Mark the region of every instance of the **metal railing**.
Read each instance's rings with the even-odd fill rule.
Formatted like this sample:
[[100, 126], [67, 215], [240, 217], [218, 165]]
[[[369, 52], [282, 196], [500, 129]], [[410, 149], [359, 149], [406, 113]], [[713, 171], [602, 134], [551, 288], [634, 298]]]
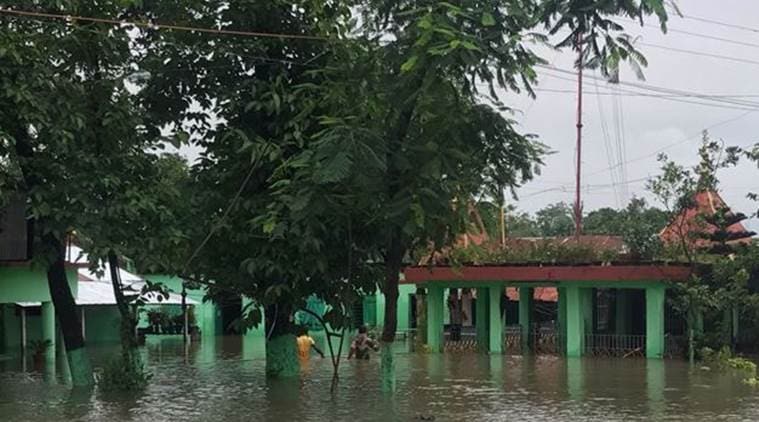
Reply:
[[646, 335], [629, 335], [607, 334], [585, 334], [585, 354], [589, 356], [612, 357], [645, 357]]
[[564, 348], [565, 344], [563, 335], [553, 327], [542, 327], [533, 330], [531, 341], [531, 349], [533, 353], [547, 355], [561, 355], [565, 352]]

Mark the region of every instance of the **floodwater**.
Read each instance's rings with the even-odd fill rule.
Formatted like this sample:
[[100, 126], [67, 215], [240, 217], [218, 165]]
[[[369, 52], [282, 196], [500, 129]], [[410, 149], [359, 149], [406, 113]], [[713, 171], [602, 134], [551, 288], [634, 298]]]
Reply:
[[[0, 362], [0, 421], [7, 421], [302, 421], [549, 421], [759, 421], [759, 389], [744, 385], [739, 374], [692, 369], [682, 361], [648, 361], [641, 359], [567, 359], [552, 357], [491, 356], [471, 353], [428, 355], [409, 353], [403, 344], [398, 344], [395, 358], [397, 391], [394, 395], [380, 392], [378, 355], [369, 361], [341, 361], [340, 382], [334, 395], [330, 393], [331, 362], [314, 356], [303, 370], [300, 380], [265, 380], [262, 339], [219, 338], [192, 345], [187, 351], [178, 339], [151, 340], [142, 352], [154, 377], [147, 391], [134, 395], [108, 395], [101, 392], [83, 393], [70, 390], [56, 377], [33, 371], [23, 372], [18, 362]], [[117, 351], [115, 346], [95, 348], [92, 352], [96, 364]]]

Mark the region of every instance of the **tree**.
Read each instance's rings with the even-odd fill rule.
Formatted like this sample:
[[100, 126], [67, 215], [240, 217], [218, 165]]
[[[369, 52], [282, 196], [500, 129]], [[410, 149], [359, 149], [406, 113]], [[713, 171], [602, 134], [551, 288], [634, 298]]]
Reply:
[[[535, 38], [525, 34], [542, 21], [554, 31], [568, 29], [572, 36], [589, 30], [602, 36], [587, 38], [586, 56], [607, 69], [606, 56], [618, 60], [637, 57], [630, 45], [612, 37], [622, 28], [600, 15], [628, 14], [640, 18], [661, 2], [618, 2], [600, 11], [579, 1], [551, 2], [549, 6], [535, 2], [494, 2], [378, 1], [363, 4], [361, 36], [336, 46], [331, 67], [324, 70], [325, 83], [314, 87], [314, 92], [330, 110], [321, 121], [323, 128], [300, 156], [279, 173], [286, 175], [280, 199], [312, 199], [305, 207], [317, 207], [320, 197], [308, 194], [325, 190], [338, 200], [335, 206], [364, 216], [356, 222], [376, 234], [368, 241], [363, 262], [382, 262], [385, 275], [379, 285], [386, 298], [382, 338], [385, 387], [392, 388], [392, 358], [389, 348], [395, 337], [398, 282], [405, 256], [417, 246], [432, 244], [442, 248], [467, 226], [468, 203], [482, 192], [494, 196], [531, 178], [544, 150], [541, 144], [515, 130], [513, 121], [507, 117], [509, 109], [499, 102], [496, 88], [530, 91], [539, 59], [527, 46]], [[277, 222], [291, 221], [292, 216], [282, 212], [272, 217]], [[486, 105], [482, 91], [489, 93], [492, 106]]]
[[571, 235], [574, 229], [574, 222], [572, 210], [567, 204], [560, 202], [555, 204], [549, 205], [535, 213], [535, 223], [538, 228], [540, 235], [546, 237], [559, 237]]
[[[141, 148], [139, 129], [134, 124], [134, 102], [124, 85], [131, 57], [129, 38], [125, 31], [110, 31], [110, 25], [42, 20], [24, 17], [5, 17], [3, 21], [1, 54], [6, 65], [0, 75], [3, 87], [0, 126], [3, 130], [4, 155], [17, 171], [13, 186], [28, 198], [28, 213], [34, 225], [34, 261], [47, 270], [50, 292], [61, 327], [74, 385], [90, 385], [93, 380], [73, 296], [68, 286], [64, 265], [64, 239], [71, 230], [88, 227], [93, 221], [90, 211], [103, 206], [99, 194], [107, 191], [130, 169], [118, 167], [124, 162], [118, 161], [125, 150]], [[44, 2], [26, 2], [21, 7], [34, 11], [59, 13], [61, 7], [85, 15], [119, 18], [125, 11], [129, 4], [78, 2]]]
[[727, 241], [751, 237], [751, 232], [729, 230], [730, 226], [744, 219], [744, 215], [732, 213], [727, 207], [714, 200], [717, 206], [703, 208], [698, 198], [717, 193], [719, 184], [717, 173], [721, 169], [733, 166], [738, 162], [741, 150], [734, 147], [724, 147], [721, 142], [712, 141], [705, 131], [699, 151], [700, 162], [690, 170], [661, 155], [662, 174], [651, 180], [648, 187], [666, 207], [670, 214], [670, 223], [663, 235], [664, 239], [673, 249], [670, 253], [676, 259], [685, 259], [693, 266], [693, 274], [686, 284], [676, 284], [672, 304], [686, 319], [692, 337], [689, 354], [694, 355], [695, 341], [701, 342], [710, 336], [703, 337], [701, 332], [703, 317], [711, 311], [718, 311], [723, 314], [721, 330], [709, 345], [719, 347], [728, 343], [733, 338], [730, 334], [736, 318], [732, 316], [742, 305], [755, 304], [756, 300], [749, 295], [748, 284], [749, 275], [755, 272], [756, 247], [733, 248]]
[[[149, 17], [185, 22], [195, 27], [215, 27], [220, 21], [225, 29], [239, 30], [254, 28], [260, 32], [291, 35], [282, 37], [235, 37], [187, 32], [147, 31], [140, 42], [147, 51], [139, 66], [151, 75], [142, 93], [154, 127], [171, 126], [178, 134], [185, 130], [202, 150], [201, 159], [190, 169], [193, 191], [191, 208], [200, 223], [188, 228], [188, 252], [173, 271], [207, 286], [210, 297], [231, 293], [252, 299], [245, 311], [244, 327], [260, 323], [263, 317], [267, 336], [267, 375], [298, 375], [292, 313], [305, 306], [306, 298], [314, 293], [332, 309], [324, 318], [336, 329], [347, 325], [350, 306], [362, 291], [374, 291], [365, 274], [374, 268], [355, 264], [365, 256], [354, 252], [370, 234], [358, 223], [366, 216], [335, 208], [336, 196], [298, 190], [282, 192], [293, 169], [310, 164], [302, 154], [322, 127], [318, 123], [325, 110], [310, 89], [323, 83], [324, 74], [318, 73], [330, 59], [330, 40], [342, 34], [350, 11], [348, 4], [337, 2], [329, 4], [315, 0], [230, 3], [200, 0], [180, 3], [159, 2], [142, 11]], [[272, 216], [284, 213], [293, 216], [284, 222]], [[319, 168], [328, 178], [334, 168]]]

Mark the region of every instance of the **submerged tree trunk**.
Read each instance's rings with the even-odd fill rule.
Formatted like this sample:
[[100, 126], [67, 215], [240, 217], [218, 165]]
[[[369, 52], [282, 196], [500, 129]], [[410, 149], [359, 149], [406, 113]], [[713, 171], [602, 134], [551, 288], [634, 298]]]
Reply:
[[55, 251], [55, 259], [48, 268], [47, 277], [51, 297], [62, 332], [67, 358], [71, 373], [72, 385], [77, 386], [89, 386], [93, 384], [93, 374], [88, 355], [86, 351], [83, 335], [81, 329], [81, 322], [76, 307], [75, 301], [68, 284], [65, 267], [65, 252], [61, 241], [49, 233], [42, 240]]
[[135, 335], [136, 318], [130, 309], [123, 292], [123, 287], [121, 283], [118, 258], [114, 251], [110, 250], [108, 254], [109, 267], [112, 285], [117, 306], [121, 317], [120, 326], [120, 336], [122, 348], [122, 354], [126, 365], [133, 365], [137, 357], [135, 351], [137, 347], [137, 343]]
[[289, 377], [298, 376], [300, 372], [300, 366], [297, 353], [297, 346], [294, 327], [291, 320], [292, 308], [287, 305], [278, 304], [266, 307], [265, 312], [266, 363], [266, 375], [273, 378], [280, 377]]
[[395, 391], [395, 386], [394, 365], [392, 353], [392, 347], [397, 329], [397, 305], [399, 293], [398, 288], [403, 256], [404, 252], [400, 240], [400, 234], [396, 231], [391, 237], [388, 247], [386, 259], [386, 274], [383, 292], [385, 296], [385, 310], [383, 330], [381, 340], [381, 369], [382, 387], [383, 391]]

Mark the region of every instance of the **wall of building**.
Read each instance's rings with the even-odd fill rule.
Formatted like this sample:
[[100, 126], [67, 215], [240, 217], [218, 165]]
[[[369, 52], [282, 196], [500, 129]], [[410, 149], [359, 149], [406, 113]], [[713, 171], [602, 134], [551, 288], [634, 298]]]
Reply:
[[[33, 302], [46, 302], [51, 300], [47, 280], [46, 269], [33, 269], [29, 263], [24, 265], [0, 266], [0, 303]], [[76, 296], [78, 290], [77, 273], [77, 269], [72, 267], [67, 269], [67, 277], [69, 285], [73, 295]]]
[[[0, 348], [8, 352], [12, 352], [21, 346], [21, 325], [20, 308], [15, 303], [20, 302], [51, 302], [46, 273], [44, 269], [32, 268], [30, 264], [15, 264], [11, 265], [0, 266], [0, 304], [2, 316], [2, 338], [0, 338]], [[39, 307], [27, 308], [27, 342], [38, 340], [42, 338], [42, 328]], [[77, 269], [71, 266], [67, 271], [67, 279], [72, 293], [75, 297], [78, 291], [77, 274]]]
[[120, 341], [120, 329], [121, 317], [116, 305], [94, 305], [92, 306], [84, 306], [84, 313], [85, 325], [84, 335], [86, 343], [107, 343]]

